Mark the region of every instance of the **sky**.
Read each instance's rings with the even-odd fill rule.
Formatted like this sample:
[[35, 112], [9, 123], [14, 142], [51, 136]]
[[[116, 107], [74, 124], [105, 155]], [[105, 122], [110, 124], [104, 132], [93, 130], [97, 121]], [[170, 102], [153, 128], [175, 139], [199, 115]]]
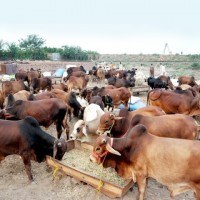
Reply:
[[[1, 2], [0, 23], [0, 40], [7, 42], [14, 42], [17, 44], [20, 39], [26, 39], [28, 35], [36, 34], [45, 40], [45, 46], [61, 48], [63, 45], [74, 46], [78, 46], [85, 50], [97, 51], [101, 54], [159, 54], [179, 53], [188, 54], [200, 54], [200, 27], [199, 23], [200, 17], [200, 0], [136, 0], [50, 0], [7, 0]], [[166, 42], [169, 48], [164, 49]]]

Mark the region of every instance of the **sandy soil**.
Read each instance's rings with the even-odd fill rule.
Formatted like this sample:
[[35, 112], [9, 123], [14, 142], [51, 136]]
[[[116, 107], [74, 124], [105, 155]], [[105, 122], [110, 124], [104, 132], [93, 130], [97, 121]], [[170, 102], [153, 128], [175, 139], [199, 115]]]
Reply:
[[[53, 177], [53, 171], [45, 162], [41, 163], [32, 162], [32, 169], [34, 178], [34, 182], [29, 183], [24, 167], [23, 163], [20, 157], [16, 155], [11, 155], [1, 162], [0, 167], [0, 200], [41, 200], [54, 200], [52, 199], [61, 200], [79, 200], [81, 199], [94, 200], [98, 199], [103, 200], [108, 200], [112, 199], [103, 194], [98, 192], [91, 186], [86, 184], [66, 175], [57, 175], [55, 179]], [[166, 187], [152, 179], [149, 179], [147, 189], [147, 200], [170, 200], [170, 194]], [[133, 188], [127, 192], [124, 196], [117, 199], [124, 200], [136, 200], [137, 194], [137, 188], [136, 183]], [[176, 197], [174, 200], [194, 200], [193, 192], [187, 192]], [[56, 136], [56, 130], [54, 124], [46, 131], [50, 134]], [[139, 96], [145, 103], [146, 99], [146, 93], [141, 93]], [[61, 137], [65, 137], [64, 133]], [[70, 128], [73, 127], [72, 123]]]

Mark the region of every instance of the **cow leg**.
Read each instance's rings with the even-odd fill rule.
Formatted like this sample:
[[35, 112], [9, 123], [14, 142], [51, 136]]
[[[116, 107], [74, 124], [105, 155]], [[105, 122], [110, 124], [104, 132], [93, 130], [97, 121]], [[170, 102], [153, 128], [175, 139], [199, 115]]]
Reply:
[[69, 140], [69, 131], [70, 129], [67, 122], [67, 118], [65, 116], [65, 119], [64, 119], [62, 124], [64, 129], [65, 129], [66, 133], [66, 139]]
[[31, 162], [29, 156], [28, 155], [26, 156], [22, 156], [23, 162], [24, 163], [26, 172], [30, 181], [33, 181], [33, 178], [31, 170]]
[[66, 139], [69, 140], [69, 128], [68, 123], [65, 128], [66, 130]]
[[143, 200], [145, 196], [146, 186], [147, 182], [146, 177], [145, 177], [141, 175], [136, 175], [136, 180], [138, 187], [138, 192], [139, 192], [138, 196], [138, 200]]
[[56, 124], [57, 136], [58, 140], [61, 136], [62, 132], [62, 122], [57, 121]]

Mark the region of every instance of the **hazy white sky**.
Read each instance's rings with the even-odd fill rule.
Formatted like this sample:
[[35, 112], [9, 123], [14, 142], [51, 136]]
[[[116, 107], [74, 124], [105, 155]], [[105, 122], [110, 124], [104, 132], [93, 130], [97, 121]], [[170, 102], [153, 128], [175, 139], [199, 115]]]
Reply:
[[93, 50], [103, 54], [106, 53], [125, 53], [129, 54], [148, 53], [162, 53], [164, 48], [165, 43], [168, 43], [171, 53], [200, 54], [200, 27], [199, 23], [200, 17], [200, 0], [136, 0], [51, 0], [7, 0], [1, 1], [0, 22], [0, 40], [7, 42], [17, 42], [21, 38], [25, 39], [29, 34], [35, 34], [46, 40], [45, 45], [51, 47], [61, 47], [62, 45], [79, 46], [85, 50]]

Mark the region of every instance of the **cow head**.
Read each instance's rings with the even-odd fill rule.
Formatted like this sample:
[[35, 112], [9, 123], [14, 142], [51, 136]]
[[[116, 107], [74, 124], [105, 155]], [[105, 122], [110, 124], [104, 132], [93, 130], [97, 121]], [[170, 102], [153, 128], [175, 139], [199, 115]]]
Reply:
[[87, 128], [87, 126], [86, 126], [84, 121], [82, 120], [78, 120], [74, 126], [74, 128], [72, 134], [70, 135], [70, 139], [75, 139], [73, 140], [78, 139], [79, 139], [83, 137], [83, 136], [87, 136], [87, 131], [88, 133]]
[[112, 148], [113, 142], [113, 138], [108, 137], [107, 134], [104, 134], [100, 136], [96, 139], [96, 143], [95, 141], [93, 148], [93, 151], [90, 156], [90, 160], [93, 162], [100, 164], [102, 160], [107, 154], [107, 153], [111, 153], [116, 155], [121, 156], [121, 153]]
[[98, 134], [102, 134], [106, 131], [111, 131], [112, 128], [116, 120], [120, 120], [124, 117], [118, 117], [114, 115], [114, 114], [110, 112], [106, 112], [105, 114], [101, 116], [99, 125], [96, 133]]
[[55, 139], [53, 149], [53, 158], [58, 159], [56, 160], [61, 160], [63, 156], [67, 150], [67, 144], [63, 138], [61, 139]]
[[86, 73], [86, 71], [83, 66], [80, 66], [80, 70]]

